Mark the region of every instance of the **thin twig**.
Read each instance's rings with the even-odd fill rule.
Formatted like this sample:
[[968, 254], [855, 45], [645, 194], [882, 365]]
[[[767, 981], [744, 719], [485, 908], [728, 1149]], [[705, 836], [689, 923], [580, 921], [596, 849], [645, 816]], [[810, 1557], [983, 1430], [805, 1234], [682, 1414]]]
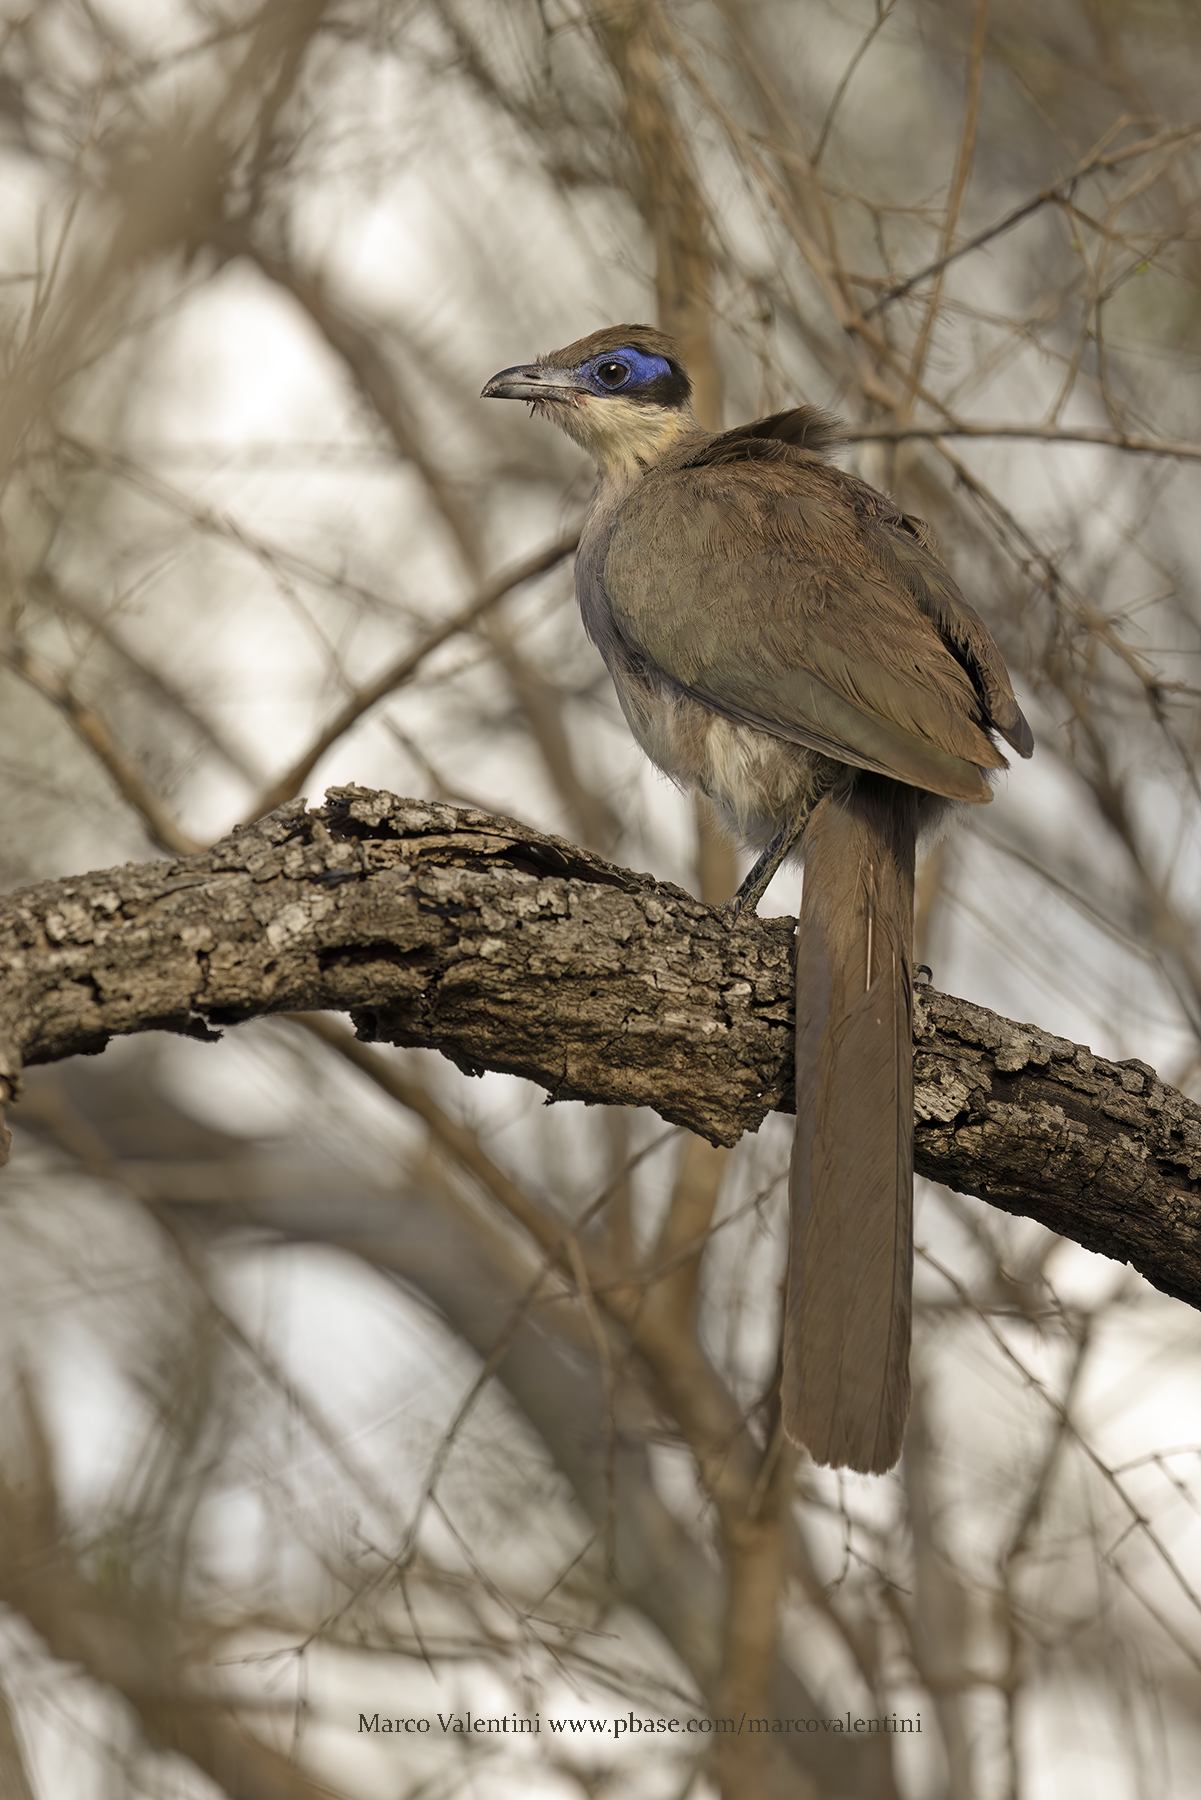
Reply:
[[98, 468], [210, 536], [236, 545], [266, 569], [277, 581], [284, 581], [285, 573], [361, 602], [374, 613], [395, 617], [398, 605], [375, 589], [315, 563], [284, 546], [259, 538], [232, 514], [206, 505], [139, 465], [132, 457], [69, 434], [62, 434], [56, 446], [72, 462]]
[[1088, 1461], [1120, 1500], [1129, 1515], [1129, 1528], [1142, 1534], [1193, 1609], [1201, 1616], [1201, 1595], [1188, 1579], [1176, 1558], [1153, 1528], [1150, 1519], [1127, 1491], [1116, 1472], [1092, 1446], [1072, 1418], [1067, 1407], [1022, 1360], [1011, 1347], [1004, 1334], [977, 1303], [967, 1288], [951, 1270], [923, 1246], [918, 1246], [917, 1254], [950, 1285], [962, 1303], [977, 1316], [1000, 1353], [1020, 1374], [1025, 1382], [1043, 1401], [1063, 1428], [1079, 1446]]
[[886, 0], [886, 4], [880, 9], [874, 22], [860, 42], [852, 56], [836, 88], [822, 124], [812, 158], [812, 163], [815, 171], [819, 165], [837, 113], [850, 82], [863, 58], [893, 11], [897, 0]]
[[[941, 236], [940, 256], [946, 258], [952, 246], [974, 160], [979, 119], [979, 109], [988, 26], [989, 0], [975, 0], [972, 38], [968, 58], [968, 77], [961, 134]], [[906, 410], [912, 405], [916, 389], [923, 376], [942, 298], [943, 272], [939, 270], [928, 302], [907, 376], [904, 406]]]
[[122, 796], [137, 811], [153, 841], [172, 855], [186, 856], [199, 853], [204, 847], [185, 833], [142, 775], [135, 762], [119, 746], [105, 721], [95, 709], [82, 700], [65, 678], [15, 640], [0, 640], [0, 660], [60, 710], [82, 742], [93, 752], [109, 774]]
[[925, 281], [937, 275], [953, 263], [1007, 232], [1047, 205], [1062, 204], [1070, 200], [1077, 185], [1090, 174], [1114, 167], [1123, 162], [1173, 143], [1183, 143], [1201, 136], [1201, 124], [1195, 123], [1163, 132], [1116, 152], [1095, 154], [1087, 158], [1059, 182], [1044, 188], [988, 226], [904, 280], [888, 288], [864, 312], [864, 318], [869, 319]]
[[551, 569], [573, 553], [578, 543], [578, 531], [572, 531], [491, 582], [462, 607], [369, 682], [352, 693], [299, 759], [260, 797], [248, 819], [255, 821], [295, 796], [321, 757], [375, 705], [410, 680], [428, 657], [452, 637], [470, 628], [495, 604], [520, 585]]
[[240, 748], [229, 740], [221, 729], [200, 712], [184, 690], [128, 644], [114, 628], [109, 618], [75, 595], [70, 593], [43, 571], [30, 581], [30, 588], [44, 597], [53, 609], [79, 621], [102, 641], [152, 697], [177, 714], [232, 768], [249, 783], [260, 779]]
[[1127, 433], [1104, 427], [1073, 427], [1054, 424], [960, 421], [934, 425], [899, 423], [864, 424], [845, 428], [842, 435], [847, 442], [885, 441], [896, 442], [912, 439], [935, 441], [948, 438], [1013, 439], [1054, 443], [1076, 443], [1118, 449], [1126, 452], [1201, 462], [1201, 443], [1184, 440], [1164, 440]]
[[573, 1225], [540, 1206], [486, 1154], [474, 1133], [453, 1121], [420, 1086], [407, 1080], [400, 1069], [321, 1014], [305, 1013], [288, 1016], [335, 1049], [383, 1089], [424, 1119], [437, 1139], [529, 1233], [553, 1267], [574, 1281], [577, 1275], [568, 1241], [573, 1233], [586, 1262], [589, 1287], [611, 1318], [630, 1338], [651, 1372], [660, 1402], [674, 1420], [696, 1460], [701, 1481], [727, 1527], [739, 1528], [756, 1484], [764, 1453], [749, 1431], [741, 1407], [700, 1346], [694, 1326], [682, 1326], [674, 1308], [655, 1303], [655, 1294], [638, 1294], [600, 1246], [582, 1247], [579, 1235], [613, 1189], [613, 1183]]

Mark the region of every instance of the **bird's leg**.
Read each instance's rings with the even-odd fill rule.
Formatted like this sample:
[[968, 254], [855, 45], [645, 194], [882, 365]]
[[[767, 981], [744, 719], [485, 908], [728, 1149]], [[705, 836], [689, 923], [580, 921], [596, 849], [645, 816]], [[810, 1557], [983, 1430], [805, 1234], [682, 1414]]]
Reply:
[[812, 808], [806, 807], [779, 829], [753, 865], [734, 896], [723, 905], [737, 917], [745, 909], [754, 913], [772, 879], [805, 830]]

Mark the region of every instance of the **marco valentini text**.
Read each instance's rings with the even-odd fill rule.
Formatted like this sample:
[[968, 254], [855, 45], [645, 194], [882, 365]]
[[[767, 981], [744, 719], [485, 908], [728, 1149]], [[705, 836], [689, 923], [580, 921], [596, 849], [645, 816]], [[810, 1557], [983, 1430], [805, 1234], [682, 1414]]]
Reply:
[[[556, 1735], [658, 1735], [663, 1734], [754, 1733], [921, 1734], [921, 1713], [909, 1716], [893, 1714], [875, 1718], [853, 1717], [850, 1712], [833, 1717], [811, 1718], [747, 1718], [672, 1717], [640, 1718], [631, 1711], [625, 1716], [590, 1718], [548, 1716], [544, 1723], [539, 1714], [527, 1717], [514, 1714], [482, 1716], [466, 1714], [435, 1715], [442, 1734], [489, 1734], [518, 1735], [542, 1733], [543, 1727]], [[381, 1734], [423, 1734], [432, 1731], [431, 1718], [381, 1715], [377, 1712], [370, 1716], [360, 1712], [358, 1731]]]

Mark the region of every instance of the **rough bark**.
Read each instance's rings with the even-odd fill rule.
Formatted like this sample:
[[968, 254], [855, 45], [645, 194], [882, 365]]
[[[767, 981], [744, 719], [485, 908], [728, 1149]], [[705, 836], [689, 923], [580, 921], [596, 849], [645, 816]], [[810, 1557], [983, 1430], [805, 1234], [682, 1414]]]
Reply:
[[[69, 878], [10, 895], [0, 903], [0, 1091], [18, 1092], [21, 1066], [99, 1050], [114, 1035], [160, 1028], [210, 1038], [222, 1027], [273, 1011], [348, 1010], [365, 1038], [437, 1048], [468, 1072], [499, 1068], [541, 1082], [552, 1098], [647, 1106], [718, 1143], [733, 1143], [774, 1108], [788, 1110], [792, 1086], [792, 921], [731, 918], [675, 889], [503, 818], [343, 787], [312, 813], [298, 800], [200, 855]], [[1090, 1248], [1129, 1261], [1164, 1291], [1201, 1305], [1201, 1109], [1137, 1061], [1114, 1065], [1067, 1041], [925, 987], [916, 1010], [917, 1167], [921, 1174], [1038, 1220]]]

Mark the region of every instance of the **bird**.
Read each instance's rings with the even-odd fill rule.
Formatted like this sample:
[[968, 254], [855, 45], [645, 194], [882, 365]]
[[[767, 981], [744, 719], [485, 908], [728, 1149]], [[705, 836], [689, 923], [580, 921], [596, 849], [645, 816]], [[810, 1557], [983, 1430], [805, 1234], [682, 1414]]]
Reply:
[[900, 1459], [909, 1404], [912, 1295], [914, 870], [918, 842], [939, 835], [958, 808], [992, 800], [990, 780], [1009, 765], [996, 739], [1027, 758], [1035, 745], [997, 644], [942, 562], [929, 527], [831, 459], [842, 438], [837, 420], [805, 403], [723, 432], [701, 428], [691, 406], [691, 383], [675, 340], [647, 324], [608, 327], [490, 378], [481, 397], [522, 400], [592, 455], [598, 476], [578, 546], [574, 581], [583, 624], [608, 668], [631, 733], [651, 761], [680, 787], [707, 795], [732, 835], [760, 854], [731, 904], [735, 914], [755, 907], [784, 858], [804, 860], [796, 971], [796, 1123], [790, 1170], [790, 1232], [782, 1334], [780, 1415], [786, 1435], [818, 1464], [883, 1474]]

